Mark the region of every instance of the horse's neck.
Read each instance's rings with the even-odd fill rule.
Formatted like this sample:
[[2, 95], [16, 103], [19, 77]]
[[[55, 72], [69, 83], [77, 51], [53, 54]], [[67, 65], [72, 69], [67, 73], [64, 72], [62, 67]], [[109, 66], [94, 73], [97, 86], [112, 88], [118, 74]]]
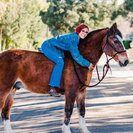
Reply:
[[103, 40], [106, 34], [107, 30], [108, 29], [104, 29], [100, 31], [99, 32], [92, 35], [93, 36], [88, 36], [86, 39], [86, 40], [80, 42], [80, 46], [79, 47], [81, 54], [82, 55], [92, 63], [95, 65], [95, 63], [96, 65], [98, 61], [103, 53], [102, 48], [102, 46]]
[[[108, 30], [102, 30], [98, 32], [91, 36], [88, 36], [86, 40], [80, 42], [79, 49], [81, 53], [81, 55], [87, 59], [93, 64], [96, 65], [102, 54], [103, 54], [102, 47], [103, 40], [106, 35], [106, 31]], [[89, 85], [91, 79], [92, 73], [90, 73], [89, 69], [81, 67], [81, 66], [77, 64], [76, 66], [77, 70], [76, 68], [78, 74], [80, 78], [80, 80], [81, 78], [83, 83], [84, 81], [84, 83]]]

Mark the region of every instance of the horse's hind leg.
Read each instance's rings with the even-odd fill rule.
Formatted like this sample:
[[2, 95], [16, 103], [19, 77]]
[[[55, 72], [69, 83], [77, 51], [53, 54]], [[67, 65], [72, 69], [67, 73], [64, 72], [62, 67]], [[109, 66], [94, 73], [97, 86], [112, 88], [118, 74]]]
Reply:
[[5, 103], [2, 109], [1, 115], [2, 117], [2, 119], [4, 123], [4, 127], [5, 133], [13, 133], [11, 126], [10, 119], [10, 114], [11, 108], [13, 104], [13, 97], [15, 93], [15, 90], [11, 91], [9, 95], [7, 97], [5, 101]]
[[79, 115], [79, 122], [80, 126], [84, 133], [90, 133], [92, 132], [88, 131], [85, 120], [85, 101], [86, 89], [83, 90], [78, 92], [78, 94], [76, 98], [76, 101]]
[[65, 92], [65, 117], [63, 127], [62, 129], [64, 133], [71, 133], [71, 131], [69, 125], [70, 120], [72, 113], [74, 105], [75, 99], [76, 96], [75, 91], [70, 91], [72, 92], [67, 93], [69, 92]]

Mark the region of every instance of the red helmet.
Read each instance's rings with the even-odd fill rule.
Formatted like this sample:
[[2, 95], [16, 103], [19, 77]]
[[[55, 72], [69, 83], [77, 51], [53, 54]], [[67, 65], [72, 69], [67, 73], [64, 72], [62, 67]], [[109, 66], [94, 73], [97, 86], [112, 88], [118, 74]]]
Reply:
[[78, 25], [75, 29], [75, 31], [78, 35], [80, 33], [82, 29], [87, 28], [89, 30], [88, 26], [82, 23], [83, 24]]

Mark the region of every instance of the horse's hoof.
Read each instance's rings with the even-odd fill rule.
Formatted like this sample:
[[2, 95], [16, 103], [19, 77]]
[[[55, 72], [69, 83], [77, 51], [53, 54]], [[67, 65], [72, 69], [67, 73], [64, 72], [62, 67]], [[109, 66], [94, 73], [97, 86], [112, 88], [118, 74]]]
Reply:
[[68, 125], [64, 124], [63, 123], [62, 129], [63, 133], [71, 133], [70, 127]]

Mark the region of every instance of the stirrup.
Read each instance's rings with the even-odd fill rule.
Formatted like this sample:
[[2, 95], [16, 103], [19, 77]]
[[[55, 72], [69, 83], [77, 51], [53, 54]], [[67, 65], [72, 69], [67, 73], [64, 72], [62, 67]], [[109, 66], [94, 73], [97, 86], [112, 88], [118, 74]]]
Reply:
[[57, 93], [55, 88], [51, 88], [49, 92], [50, 96], [59, 97], [62, 95], [58, 93]]

